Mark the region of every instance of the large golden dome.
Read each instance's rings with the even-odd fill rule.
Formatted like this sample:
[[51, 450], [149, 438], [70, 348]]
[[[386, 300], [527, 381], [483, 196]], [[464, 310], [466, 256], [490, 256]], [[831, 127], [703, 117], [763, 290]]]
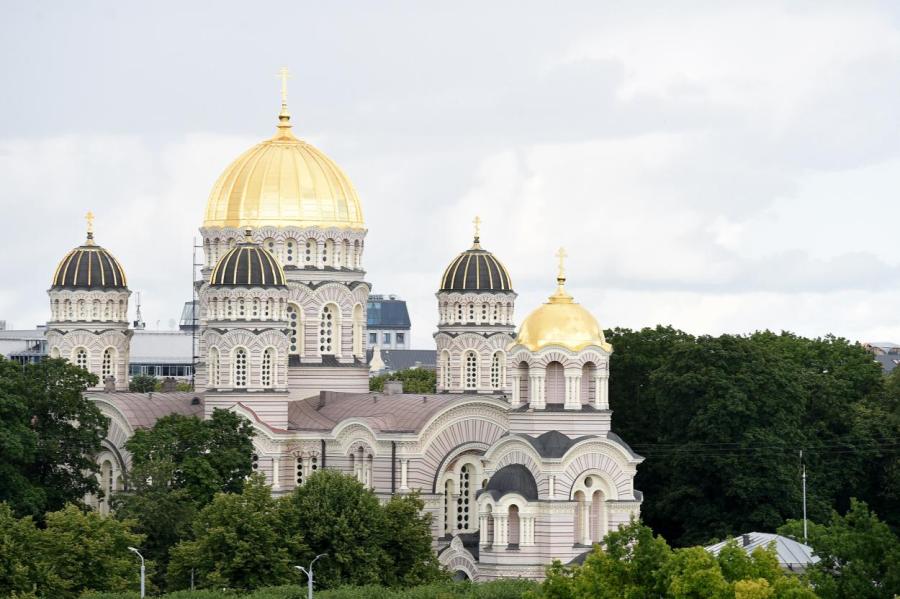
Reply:
[[215, 184], [209, 197], [203, 227], [315, 226], [365, 229], [360, 202], [353, 185], [345, 173], [326, 155], [310, 144], [295, 137], [291, 131], [290, 117], [283, 105], [276, 134], [271, 138], [249, 149], [226, 168]]
[[557, 291], [549, 297], [548, 301], [529, 314], [522, 323], [514, 343], [523, 345], [531, 351], [537, 351], [547, 346], [558, 345], [577, 352], [591, 345], [598, 346], [611, 353], [613, 347], [606, 342], [603, 330], [590, 312], [574, 301], [573, 297], [566, 292], [564, 286], [565, 278], [560, 267]]

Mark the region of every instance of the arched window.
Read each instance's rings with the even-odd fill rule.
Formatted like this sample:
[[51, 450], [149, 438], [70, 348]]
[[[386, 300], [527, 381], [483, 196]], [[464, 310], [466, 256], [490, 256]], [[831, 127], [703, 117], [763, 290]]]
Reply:
[[530, 403], [530, 369], [528, 363], [523, 361], [518, 364], [519, 384], [519, 398], [521, 403]]
[[289, 353], [293, 355], [302, 355], [303, 349], [303, 341], [304, 337], [303, 333], [302, 310], [295, 304], [288, 304], [287, 309], [288, 323], [290, 331], [289, 346]]
[[60, 352], [58, 347], [54, 346], [50, 351], [50, 357], [56, 359], [60, 357]]
[[274, 386], [275, 372], [275, 349], [271, 347], [264, 349], [261, 365], [261, 377], [260, 381], [263, 388], [271, 388]]
[[277, 258], [275, 246], [275, 242], [274, 238], [266, 238], [263, 243], [263, 246], [269, 253]]
[[464, 362], [464, 370], [463, 377], [465, 390], [475, 390], [478, 386], [478, 356], [476, 352], [472, 351], [468, 351], [465, 355]]
[[596, 367], [593, 362], [588, 362], [583, 365], [582, 370], [580, 397], [581, 404], [593, 405], [595, 398], [595, 389]]
[[443, 349], [441, 355], [441, 385], [444, 390], [449, 390], [451, 386], [451, 355], [448, 349]]
[[359, 241], [355, 239], [353, 247], [353, 253], [352, 268], [358, 268], [361, 263], [361, 249]]
[[256, 319], [260, 317], [260, 302], [259, 298], [253, 298], [252, 303], [251, 314], [251, 318]]
[[474, 304], [470, 303], [469, 305], [468, 303], [468, 322], [471, 322], [470, 323], [475, 321], [475, 308]]
[[488, 321], [488, 305], [486, 304], [481, 304], [481, 318], [480, 322], [483, 323], [487, 323]]
[[319, 335], [319, 350], [322, 355], [333, 355], [337, 353], [335, 349], [340, 339], [335, 335], [339, 330], [337, 323], [337, 319], [338, 315], [337, 308], [334, 304], [328, 304], [322, 308]]
[[487, 520], [486, 533], [486, 541], [485, 545], [489, 546], [493, 545], [494, 539], [494, 523], [493, 510], [491, 505], [487, 505], [486, 510], [487, 515], [486, 522]]
[[520, 525], [519, 508], [515, 505], [510, 505], [508, 511], [508, 544], [514, 547], [518, 547], [520, 542]]
[[114, 375], [114, 354], [115, 350], [112, 348], [106, 348], [103, 353], [101, 371], [101, 382], [105, 382], [106, 378]]
[[445, 483], [444, 488], [445, 499], [444, 512], [444, 531], [445, 535], [450, 534], [451, 530], [451, 522], [453, 517], [453, 513], [452, 509], [453, 505], [453, 485], [452, 481], [448, 479]]
[[363, 308], [361, 304], [355, 304], [353, 311], [353, 354], [360, 357], [364, 355], [363, 339], [364, 319]]
[[88, 370], [88, 354], [86, 349], [82, 347], [74, 349], [73, 356], [73, 360], [75, 365], [85, 370]]
[[565, 373], [563, 365], [557, 361], [553, 361], [548, 364], [546, 368], [545, 401], [548, 404], [562, 404], [565, 400]]
[[457, 303], [456, 306], [456, 314], [457, 318], [456, 319], [458, 323], [462, 323], [463, 321], [463, 308], [462, 304]]
[[503, 387], [505, 380], [505, 362], [502, 351], [498, 351], [493, 354], [491, 369], [491, 388], [497, 390]]
[[233, 385], [237, 388], [245, 388], [247, 385], [247, 372], [248, 368], [247, 359], [247, 351], [243, 348], [238, 348], [234, 350], [233, 367]]
[[285, 242], [285, 265], [292, 265], [296, 264], [296, 241], [292, 239], [287, 239]]
[[219, 238], [214, 238], [214, 239], [211, 245], [211, 257], [210, 266], [214, 266], [217, 261], [219, 256], [220, 242]]
[[259, 467], [259, 456], [257, 453], [253, 453], [252, 455], [251, 453], [251, 468], [253, 472], [258, 471]]
[[459, 495], [457, 499], [457, 530], [462, 531], [470, 530], [470, 511], [472, 500], [473, 491], [472, 466], [466, 463], [461, 469], [459, 477]]
[[102, 313], [101, 302], [97, 299], [92, 302], [91, 316], [91, 320], [100, 320], [102, 317]]
[[574, 544], [581, 544], [585, 537], [585, 526], [587, 526], [585, 510], [585, 494], [580, 490], [575, 493], [574, 498], [576, 502], [574, 518]]
[[296, 459], [296, 486], [301, 486], [304, 481], [304, 469], [303, 471], [304, 462], [303, 458], [299, 455]]
[[334, 241], [331, 239], [326, 239], [322, 251], [322, 262], [323, 266], [330, 265], [334, 265], [335, 258], [334, 253]]
[[492, 306], [492, 310], [491, 323], [496, 324], [500, 322], [499, 308], [500, 304], [494, 303]]
[[245, 301], [243, 298], [239, 298], [237, 302], [238, 305], [237, 314], [239, 318], [244, 318], [246, 314], [245, 309]]
[[592, 494], [591, 511], [590, 515], [591, 525], [591, 537], [594, 543], [601, 543], [605, 534], [605, 529], [604, 496], [602, 490], [597, 490]]
[[352, 267], [351, 263], [350, 246], [350, 242], [346, 238], [343, 242], [343, 248], [341, 265], [348, 268]]
[[304, 258], [304, 266], [309, 267], [317, 267], [317, 242], [314, 238], [310, 238], [305, 241]]
[[84, 300], [77, 300], [77, 308], [78, 320], [86, 320], [86, 309]]
[[212, 347], [209, 351], [208, 360], [208, 386], [214, 388], [218, 387], [220, 384], [220, 360], [219, 351], [216, 347]]
[[114, 479], [114, 472], [112, 464], [109, 460], [104, 460], [100, 468], [99, 476], [100, 488], [103, 495], [100, 505], [100, 512], [106, 515], [109, 511], [109, 506], [112, 494], [115, 488]]

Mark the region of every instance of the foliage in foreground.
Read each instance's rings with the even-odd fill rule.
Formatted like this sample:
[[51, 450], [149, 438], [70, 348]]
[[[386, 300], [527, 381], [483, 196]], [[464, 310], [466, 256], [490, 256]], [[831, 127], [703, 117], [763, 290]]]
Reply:
[[644, 599], [659, 598], [684, 599], [814, 599], [818, 597], [805, 581], [784, 572], [779, 565], [773, 548], [766, 549], [758, 548], [749, 557], [733, 540], [715, 557], [699, 546], [672, 550], [662, 537], [655, 536], [648, 527], [635, 521], [605, 537], [605, 551], [597, 544], [582, 566], [563, 566], [557, 561], [548, 570], [548, 575], [539, 590], [526, 595], [534, 599]]
[[[345, 586], [330, 590], [316, 591], [315, 595], [316, 599], [520, 599], [527, 592], [536, 588], [538, 584], [527, 580], [504, 580], [484, 583], [458, 583], [444, 582], [417, 586], [405, 589], [394, 589], [376, 585], [356, 586]], [[181, 591], [163, 595], [164, 599], [307, 599], [307, 590], [305, 584], [297, 584], [263, 588], [247, 593], [223, 591]], [[100, 593], [84, 595], [84, 599], [138, 599], [138, 593]]]
[[94, 403], [85, 399], [83, 395], [86, 388], [97, 383], [97, 377], [61, 359], [48, 359], [40, 363], [21, 365], [0, 357], [0, 480], [0, 502], [7, 502], [18, 516], [31, 515], [41, 522], [46, 512], [60, 510], [67, 503], [80, 503], [85, 495], [99, 490], [96, 478], [97, 466], [92, 458], [100, 449], [108, 422]]
[[[900, 539], [862, 503], [854, 500], [849, 511], [843, 517], [834, 511], [828, 525], [808, 523], [808, 542], [821, 561], [808, 571], [810, 579], [823, 599], [841, 599], [845, 597], [857, 599], [889, 599], [900, 595]], [[780, 534], [802, 540], [802, 521], [792, 520], [778, 530]]]

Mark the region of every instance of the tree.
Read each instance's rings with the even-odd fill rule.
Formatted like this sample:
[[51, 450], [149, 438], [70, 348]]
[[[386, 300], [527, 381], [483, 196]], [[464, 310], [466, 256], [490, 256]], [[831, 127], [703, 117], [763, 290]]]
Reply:
[[117, 517], [134, 521], [136, 531], [146, 536], [145, 555], [160, 565], [155, 583], [162, 585], [169, 558], [169, 550], [177, 543], [191, 538], [193, 517], [220, 492], [239, 492], [252, 471], [251, 461], [253, 428], [247, 420], [231, 412], [216, 409], [208, 420], [178, 415], [163, 417], [150, 429], [141, 429], [127, 442], [126, 447], [132, 454], [132, 469], [128, 475], [130, 492], [116, 495], [112, 504]]
[[132, 377], [129, 383], [129, 391], [145, 393], [156, 391], [162, 386], [160, 382], [156, 377], [149, 375], [139, 374]]
[[404, 393], [435, 393], [436, 387], [436, 371], [424, 368], [411, 368], [388, 374], [372, 377], [369, 382], [370, 391], [383, 391], [385, 381], [403, 381]]
[[95, 477], [97, 467], [92, 458], [100, 449], [108, 423], [97, 407], [82, 395], [87, 387], [97, 384], [97, 377], [61, 359], [49, 359], [36, 364], [20, 365], [0, 358], [0, 456], [0, 502], [7, 501], [17, 515], [31, 515], [40, 520], [45, 512], [60, 509], [68, 502], [81, 502], [85, 494], [97, 492], [99, 486]]
[[286, 539], [278, 518], [277, 503], [272, 497], [270, 489], [261, 475], [253, 475], [240, 493], [221, 493], [202, 509], [193, 523], [194, 540], [181, 542], [172, 551], [168, 574], [172, 588], [185, 588], [190, 577], [191, 569], [195, 571], [197, 585], [202, 588], [228, 588], [252, 589], [268, 585], [296, 582], [298, 574], [294, 567], [294, 556], [308, 552], [297, 535]]
[[432, 548], [431, 527], [432, 515], [424, 511], [424, 503], [417, 493], [410, 495], [394, 495], [383, 507], [385, 515], [385, 548], [392, 566], [385, 574], [383, 582], [391, 586], [401, 586], [406, 587], [424, 584], [446, 578]]
[[25, 593], [33, 588], [33, 557], [28, 554], [33, 550], [38, 532], [31, 517], [16, 519], [8, 503], [0, 503], [0, 596], [8, 596], [15, 592]]
[[343, 584], [379, 584], [389, 573], [390, 557], [384, 547], [387, 540], [385, 514], [376, 496], [353, 477], [334, 470], [320, 470], [308, 478], [305, 483], [284, 499], [282, 510], [283, 529], [292, 535], [288, 540], [293, 544], [305, 543], [309, 552], [295, 556], [299, 563], [306, 563], [319, 554], [327, 552], [328, 556], [316, 563], [316, 580], [326, 588]]
[[[808, 542], [820, 561], [809, 569], [809, 575], [819, 594], [825, 599], [835, 599], [847, 597], [862, 599], [888, 599], [900, 594], [900, 540], [863, 502], [852, 500], [850, 510], [844, 515], [833, 512], [828, 525], [808, 523]], [[779, 529], [779, 533], [797, 539], [802, 539], [802, 521], [792, 520]]]

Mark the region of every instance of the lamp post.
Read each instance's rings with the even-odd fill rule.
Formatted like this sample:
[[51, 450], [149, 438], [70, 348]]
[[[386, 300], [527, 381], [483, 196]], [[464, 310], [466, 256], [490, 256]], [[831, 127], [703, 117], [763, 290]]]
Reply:
[[308, 570], [302, 566], [298, 565], [294, 567], [306, 574], [308, 579], [308, 599], [313, 599], [313, 565], [319, 558], [327, 556], [327, 553], [323, 553], [318, 555], [310, 562]]
[[140, 572], [140, 595], [141, 599], [145, 598], [145, 565], [143, 556], [140, 553], [137, 548], [128, 546], [128, 549], [134, 553], [139, 557], [141, 561]]

